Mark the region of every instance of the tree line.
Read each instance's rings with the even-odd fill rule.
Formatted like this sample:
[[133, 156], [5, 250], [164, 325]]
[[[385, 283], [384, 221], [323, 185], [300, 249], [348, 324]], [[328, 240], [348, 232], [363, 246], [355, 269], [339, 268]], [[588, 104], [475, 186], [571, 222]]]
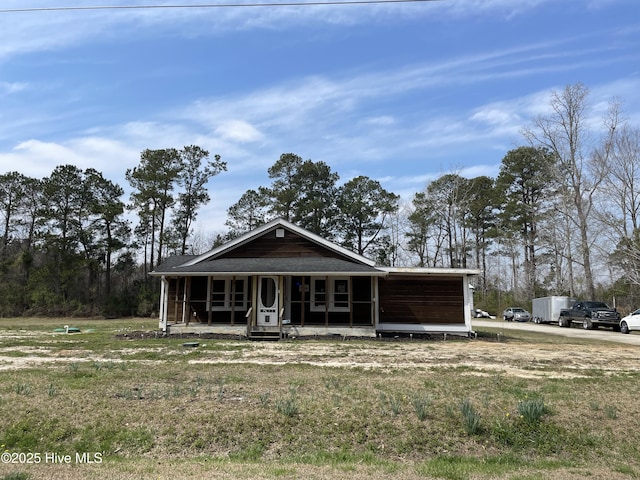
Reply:
[[640, 233], [638, 221], [640, 210], [640, 130], [623, 119], [619, 102], [612, 100], [597, 121], [592, 115], [588, 89], [583, 84], [575, 84], [551, 95], [548, 113], [537, 116], [523, 132], [524, 145], [509, 151], [502, 160], [497, 178], [481, 177], [466, 179], [456, 174], [447, 174], [431, 182], [424, 191], [415, 195], [407, 216], [407, 247], [421, 265], [461, 267], [473, 266], [482, 270], [479, 286], [480, 298], [496, 310], [510, 300], [527, 304], [537, 296], [556, 295], [626, 302], [625, 308], [634, 308], [640, 283]]
[[0, 253], [0, 315], [44, 314], [113, 315], [151, 315], [157, 307], [157, 284], [146, 274], [169, 255], [198, 254], [280, 217], [387, 266], [478, 268], [481, 272], [476, 287], [477, 305], [496, 310], [510, 302], [526, 303], [538, 295], [561, 294], [592, 299], [615, 296], [635, 303], [640, 279], [640, 186], [640, 131], [623, 119], [619, 104], [611, 101], [599, 125], [593, 123], [588, 89], [578, 83], [552, 95], [547, 114], [537, 116], [523, 134], [523, 145], [511, 150], [503, 157], [497, 177], [466, 178], [455, 172], [442, 174], [404, 203], [375, 180], [362, 175], [345, 181], [324, 162], [304, 159], [293, 153], [283, 153], [268, 170], [270, 185], [248, 190], [227, 211], [226, 231], [202, 243], [195, 240], [193, 228], [199, 209], [211, 200], [207, 188], [210, 179], [227, 170], [226, 162], [197, 146], [142, 151], [139, 164], [124, 174], [132, 193], [124, 200], [124, 189], [95, 170], [59, 165], [46, 179], [32, 179], [14, 171], [0, 175], [0, 217], [2, 221]]
[[[157, 288], [146, 274], [168, 250], [184, 255], [198, 209], [210, 200], [207, 188], [208, 179], [227, 169], [219, 154], [210, 159], [209, 152], [197, 146], [187, 146], [180, 150], [174, 148], [142, 151], [139, 166], [126, 171], [126, 177], [132, 188], [129, 205], [124, 200], [124, 189], [92, 168], [84, 170], [72, 165], [58, 165], [47, 178], [35, 179], [14, 171], [0, 175], [0, 214], [3, 228], [0, 249], [0, 315], [149, 315], [157, 308]], [[134, 211], [138, 223], [133, 228], [128, 214]]]

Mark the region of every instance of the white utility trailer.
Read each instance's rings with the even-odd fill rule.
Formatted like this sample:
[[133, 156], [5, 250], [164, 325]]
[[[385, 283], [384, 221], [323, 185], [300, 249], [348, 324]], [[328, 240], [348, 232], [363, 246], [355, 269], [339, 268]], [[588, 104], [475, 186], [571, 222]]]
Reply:
[[533, 299], [532, 304], [532, 315], [534, 323], [557, 323], [559, 318], [561, 309], [570, 308], [577, 301], [573, 298], [565, 296], [547, 296], [549, 297], [544, 297]]

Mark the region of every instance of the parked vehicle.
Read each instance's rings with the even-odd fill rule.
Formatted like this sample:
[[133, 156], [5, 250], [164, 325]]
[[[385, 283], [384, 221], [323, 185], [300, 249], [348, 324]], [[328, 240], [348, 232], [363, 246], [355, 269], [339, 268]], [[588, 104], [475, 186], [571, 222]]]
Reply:
[[622, 318], [619, 325], [621, 333], [627, 334], [634, 330], [640, 330], [640, 309], [637, 310]]
[[577, 301], [573, 298], [565, 296], [547, 296], [549, 297], [544, 297], [533, 299], [532, 304], [532, 316], [533, 322], [537, 324], [546, 323], [557, 323], [562, 309], [568, 309]]
[[620, 315], [616, 310], [611, 308], [605, 302], [585, 301], [578, 301], [569, 309], [562, 309], [558, 321], [559, 327], [569, 327], [574, 323], [578, 323], [588, 330], [602, 326], [612, 327], [617, 332], [620, 328]]
[[531, 319], [531, 314], [523, 308], [517, 307], [509, 307], [503, 311], [503, 317], [504, 321], [508, 321], [529, 322]]

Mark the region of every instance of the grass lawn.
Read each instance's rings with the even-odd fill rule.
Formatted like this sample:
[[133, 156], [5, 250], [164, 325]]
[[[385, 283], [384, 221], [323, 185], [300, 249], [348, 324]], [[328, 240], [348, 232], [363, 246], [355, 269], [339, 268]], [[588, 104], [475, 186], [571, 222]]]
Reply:
[[[155, 320], [0, 319], [0, 452], [0, 479], [176, 479], [199, 478], [242, 479], [497, 479], [640, 479], [640, 421], [634, 410], [640, 396], [640, 362], [637, 347], [581, 341], [514, 331], [497, 336], [488, 329], [473, 340], [431, 341], [299, 340], [275, 342], [200, 339], [198, 347], [185, 347], [186, 338], [158, 338], [153, 334], [134, 339], [118, 336], [133, 331], [151, 332], [158, 327]], [[67, 325], [81, 328], [79, 334], [54, 333], [54, 328]]]

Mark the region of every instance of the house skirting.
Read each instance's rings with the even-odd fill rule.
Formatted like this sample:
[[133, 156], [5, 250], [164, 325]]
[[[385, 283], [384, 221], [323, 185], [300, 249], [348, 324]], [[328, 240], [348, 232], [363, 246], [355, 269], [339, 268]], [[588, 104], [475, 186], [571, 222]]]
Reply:
[[[282, 331], [283, 337], [287, 338], [302, 337], [352, 337], [375, 338], [377, 333], [374, 327], [341, 327], [337, 326], [333, 327], [313, 326], [302, 327], [298, 326], [283, 326]], [[247, 327], [240, 325], [236, 326], [226, 325], [211, 325], [195, 323], [178, 323], [167, 325], [167, 335], [203, 335], [207, 334], [230, 335], [236, 335], [240, 338], [246, 338], [247, 334]]]
[[472, 332], [471, 326], [466, 324], [430, 324], [418, 325], [408, 324], [404, 325], [400, 324], [378, 324], [376, 331], [383, 333], [388, 332], [422, 334], [444, 333], [470, 335]]
[[[313, 326], [304, 327], [296, 326], [283, 326], [282, 333], [284, 338], [313, 337], [372, 338], [376, 338], [378, 334], [393, 333], [416, 334], [453, 334], [467, 336], [472, 334], [472, 329], [465, 325], [438, 324], [426, 325], [415, 325], [382, 324], [375, 327], [343, 327], [337, 326], [333, 327]], [[175, 323], [167, 326], [166, 334], [171, 335], [227, 335], [236, 336], [240, 339], [247, 338], [247, 327], [240, 325], [235, 326], [227, 325], [210, 325], [198, 323]]]

